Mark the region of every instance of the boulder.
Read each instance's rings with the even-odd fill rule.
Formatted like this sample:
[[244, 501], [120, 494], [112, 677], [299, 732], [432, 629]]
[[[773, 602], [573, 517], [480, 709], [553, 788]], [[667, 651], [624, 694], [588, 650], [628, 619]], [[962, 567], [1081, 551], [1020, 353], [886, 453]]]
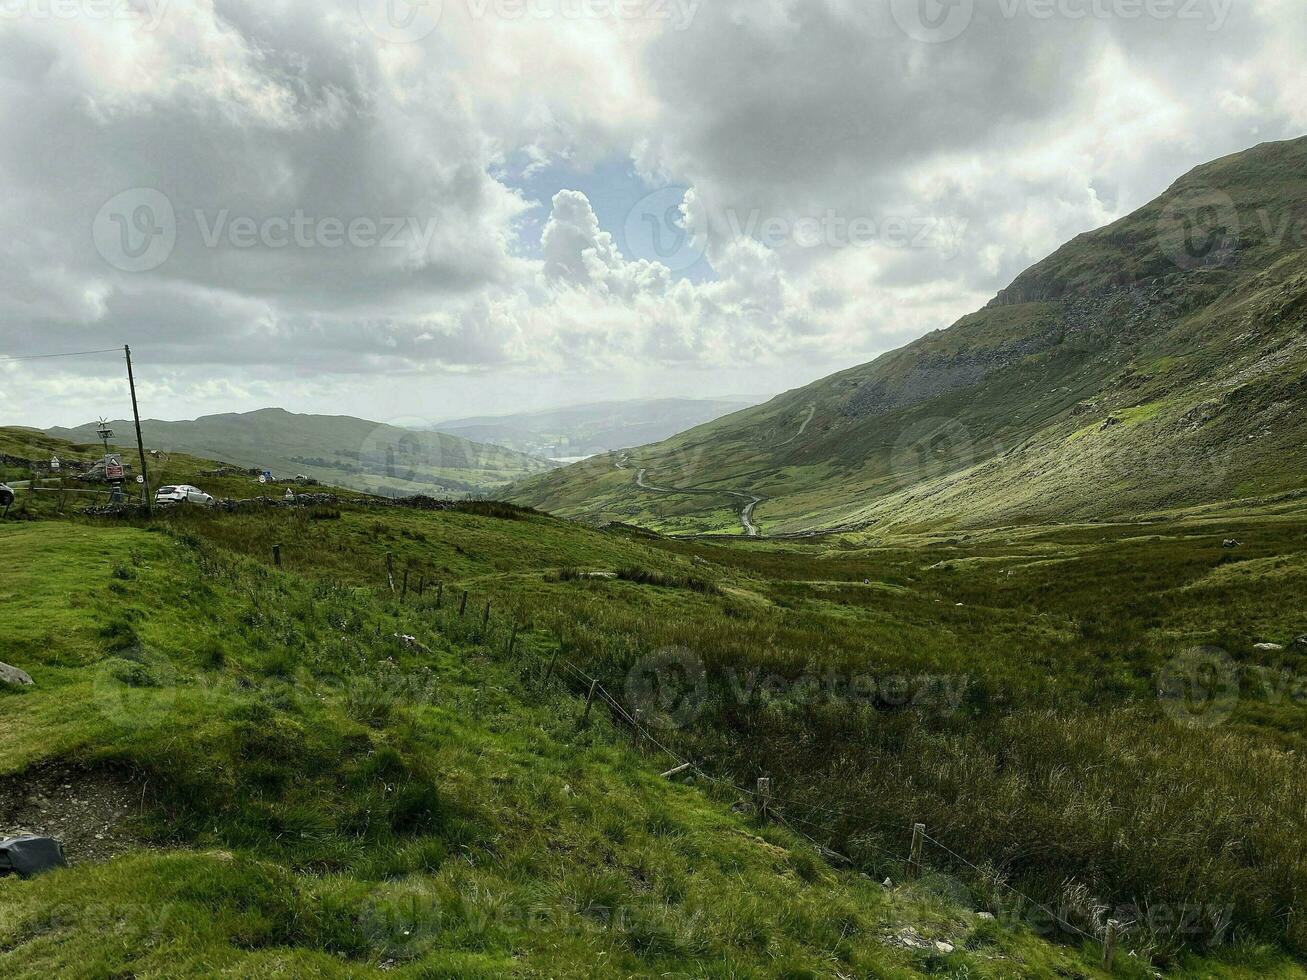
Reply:
[[1295, 650], [1303, 651], [1307, 651], [1307, 633], [1294, 639], [1291, 645]]
[[5, 663], [0, 662], [0, 683], [16, 686], [32, 686], [34, 683], [32, 679], [28, 674], [21, 670]]
[[1241, 547], [1241, 542], [1233, 539], [1226, 539], [1223, 543], [1223, 548], [1228, 549], [1235, 549]]
[[1285, 649], [1282, 645], [1273, 643], [1258, 643], [1254, 645], [1254, 649], [1263, 652], [1277, 652], [1282, 651]]

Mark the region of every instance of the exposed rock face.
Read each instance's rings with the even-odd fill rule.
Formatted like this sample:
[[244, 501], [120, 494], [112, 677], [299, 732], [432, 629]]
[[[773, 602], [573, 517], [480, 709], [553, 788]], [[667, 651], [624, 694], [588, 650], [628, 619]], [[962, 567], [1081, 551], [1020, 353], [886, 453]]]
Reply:
[[34, 682], [28, 674], [17, 668], [0, 661], [0, 683], [8, 684], [14, 686], [32, 686]]

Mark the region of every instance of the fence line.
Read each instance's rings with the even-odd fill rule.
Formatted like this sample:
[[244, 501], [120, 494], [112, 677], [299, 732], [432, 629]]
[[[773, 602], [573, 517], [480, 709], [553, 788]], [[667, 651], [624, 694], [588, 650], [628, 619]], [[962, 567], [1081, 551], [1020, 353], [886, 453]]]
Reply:
[[[548, 684], [557, 665], [570, 672], [589, 692], [588, 699], [596, 695], [606, 703], [614, 717], [630, 726], [637, 740], [643, 738], [676, 763], [666, 776], [691, 771], [706, 780], [752, 800], [759, 806], [760, 797], [757, 792], [709, 772], [664, 744], [604, 687], [601, 681], [561, 654], [562, 642], [559, 637], [542, 684]], [[1070, 932], [1102, 946], [1104, 967], [1110, 968], [1120, 927], [1116, 921], [1108, 921], [1105, 936], [1096, 936], [1075, 925], [1049, 907], [1002, 879], [996, 872], [985, 870], [925, 831], [924, 825], [914, 823], [914, 834], [931, 843], [987, 881], [1010, 892], [1041, 911]], [[832, 856], [847, 864], [855, 864], [851, 859], [834, 851], [806, 832], [794, 826], [792, 820], [826, 834], [830, 829], [798, 815], [781, 813], [776, 806], [803, 807], [835, 817], [856, 821], [861, 817], [841, 809], [772, 794], [767, 780], [766, 811], [795, 834], [811, 843], [823, 857]], [[910, 869], [915, 861], [873, 841], [863, 841], [866, 845]], [[384, 573], [390, 594], [402, 602], [406, 596], [394, 594], [392, 557], [388, 553]], [[520, 626], [514, 616], [508, 653], [511, 657]], [[482, 624], [483, 640], [487, 638], [490, 620], [490, 607], [488, 602]], [[444, 583], [437, 581], [438, 596], [443, 595]], [[468, 592], [464, 589], [462, 605], [466, 605]], [[437, 599], [436, 610], [442, 608]]]

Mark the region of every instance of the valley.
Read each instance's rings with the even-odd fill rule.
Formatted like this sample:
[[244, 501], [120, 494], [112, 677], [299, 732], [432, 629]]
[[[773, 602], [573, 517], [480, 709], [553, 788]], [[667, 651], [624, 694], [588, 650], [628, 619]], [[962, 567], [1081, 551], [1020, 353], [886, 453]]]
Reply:
[[[1304, 886], [1296, 799], [1307, 792], [1299, 668], [1307, 568], [1307, 497], [1292, 493], [1153, 513], [1137, 521], [1033, 525], [973, 531], [852, 531], [801, 541], [664, 539], [617, 526], [603, 532], [507, 505], [472, 502], [431, 510], [340, 495], [335, 503], [83, 518], [51, 496], [21, 500], [0, 527], [8, 568], [0, 660], [28, 669], [37, 686], [0, 693], [0, 778], [53, 771], [101, 781], [136, 772], [141, 805], [111, 825], [118, 856], [100, 865], [74, 847], [56, 892], [0, 879], [9, 918], [0, 927], [0, 970], [19, 977], [46, 971], [59, 949], [118, 970], [148, 970], [157, 947], [128, 941], [92, 949], [66, 934], [54, 945], [26, 938], [57, 907], [82, 929], [130, 875], [142, 912], [112, 913], [132, 937], [147, 928], [195, 956], [235, 968], [452, 969], [464, 976], [514, 973], [509, 960], [562, 976], [606, 950], [625, 971], [701, 969], [710, 955], [764, 976], [756, 955], [905, 975], [974, 968], [989, 976], [1095, 976], [1106, 919], [1128, 922], [1117, 973], [1140, 961], [1173, 976], [1296, 976], [1297, 919], [1284, 915]], [[772, 779], [775, 822], [747, 826], [801, 865], [741, 871], [745, 880], [674, 884], [734, 857], [707, 827], [747, 817], [754, 781]], [[761, 948], [704, 911], [727, 886], [741, 897], [787, 891], [769, 905], [785, 918], [801, 903], [852, 902], [849, 920], [811, 932], [757, 919]], [[532, 894], [549, 909], [547, 930], [511, 917], [485, 932], [470, 901], [512, 904]], [[929, 874], [915, 883], [904, 863], [914, 822], [926, 824]], [[524, 856], [538, 848], [598, 849], [567, 873]], [[355, 911], [294, 927], [273, 902]], [[344, 768], [307, 783], [288, 775], [304, 755]], [[614, 699], [585, 712], [588, 677]], [[240, 951], [250, 929], [271, 929], [258, 954]], [[595, 917], [594, 906], [630, 908], [620, 921]], [[211, 463], [179, 459], [170, 480]], [[367, 776], [384, 764], [393, 799]], [[694, 770], [660, 786], [680, 758]], [[646, 736], [632, 738], [624, 717], [640, 718]], [[598, 803], [618, 794], [630, 817]]]
[[[645, 469], [649, 484], [757, 495], [756, 522], [767, 533], [805, 532], [839, 526], [978, 528], [1029, 522], [1130, 517], [1171, 506], [1260, 496], [1301, 486], [1307, 440], [1307, 351], [1303, 339], [1307, 270], [1300, 238], [1275, 230], [1295, 227], [1307, 199], [1307, 139], [1263, 145], [1195, 169], [1158, 199], [1106, 228], [1080, 236], [1027, 271], [983, 309], [904, 347], [758, 406], [631, 452], [632, 466]], [[709, 497], [643, 494], [618, 472], [586, 462], [522, 481], [507, 491], [507, 499], [590, 522], [623, 521], [670, 533], [740, 533], [743, 528]], [[1209, 236], [1195, 246], [1183, 236], [1200, 217]]]

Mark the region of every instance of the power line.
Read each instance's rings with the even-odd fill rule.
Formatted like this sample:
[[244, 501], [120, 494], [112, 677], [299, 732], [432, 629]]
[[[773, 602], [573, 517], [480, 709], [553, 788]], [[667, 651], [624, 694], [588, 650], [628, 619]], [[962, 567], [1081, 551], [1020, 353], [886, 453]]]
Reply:
[[107, 349], [73, 352], [48, 353], [29, 355], [0, 355], [0, 361], [19, 361], [37, 359], [80, 356], [121, 352], [121, 348], [111, 348]]

